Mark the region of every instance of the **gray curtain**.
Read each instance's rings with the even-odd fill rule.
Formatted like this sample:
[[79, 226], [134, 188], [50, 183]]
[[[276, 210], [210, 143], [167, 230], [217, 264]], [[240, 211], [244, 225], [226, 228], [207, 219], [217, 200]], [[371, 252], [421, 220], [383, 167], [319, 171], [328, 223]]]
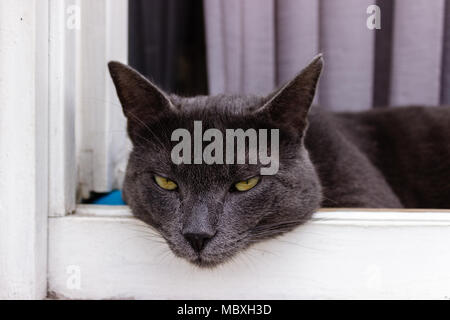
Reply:
[[[316, 102], [327, 108], [338, 110], [361, 110], [388, 105], [424, 104], [429, 105], [450, 104], [450, 0], [263, 0], [204, 0], [209, 90], [211, 94], [222, 93], [253, 93], [266, 94], [295, 75], [319, 52], [324, 52], [325, 68]], [[381, 30], [369, 30], [365, 24], [369, 16], [366, 12], [368, 5], [377, 4], [381, 9]]]

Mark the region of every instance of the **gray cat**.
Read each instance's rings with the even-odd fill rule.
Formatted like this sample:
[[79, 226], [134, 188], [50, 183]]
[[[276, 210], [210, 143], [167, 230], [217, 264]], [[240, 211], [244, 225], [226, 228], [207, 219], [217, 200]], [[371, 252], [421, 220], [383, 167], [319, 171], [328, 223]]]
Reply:
[[[426, 208], [450, 208], [450, 108], [440, 107], [387, 108], [355, 113], [333, 113], [310, 107], [323, 66], [322, 56], [318, 56], [290, 82], [266, 97], [235, 95], [206, 96], [187, 98], [166, 94], [134, 70], [117, 62], [109, 62], [109, 69], [128, 122], [128, 132], [133, 144], [123, 188], [124, 197], [135, 216], [157, 229], [165, 239], [174, 253], [199, 266], [204, 267], [218, 265], [255, 242], [282, 234], [305, 222], [319, 207]], [[278, 128], [280, 133], [279, 152], [279, 171], [273, 176], [259, 176], [260, 164], [195, 164], [173, 164], [170, 156], [172, 147], [171, 134], [176, 128], [185, 128], [192, 132], [194, 120], [201, 120], [205, 128], [216, 128], [223, 131], [228, 128]]]

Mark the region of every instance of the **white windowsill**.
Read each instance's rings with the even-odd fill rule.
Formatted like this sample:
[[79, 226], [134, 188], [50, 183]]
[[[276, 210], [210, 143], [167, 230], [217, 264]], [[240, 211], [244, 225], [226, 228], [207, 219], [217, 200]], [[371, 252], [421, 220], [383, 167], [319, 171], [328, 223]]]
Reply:
[[[178, 258], [174, 257], [165, 243], [161, 242], [148, 227], [133, 217], [127, 206], [103, 206], [79, 205], [75, 215], [63, 217], [51, 217], [49, 225], [49, 292], [59, 298], [76, 298], [107, 299], [111, 298], [190, 299], [228, 298], [241, 299], [308, 299], [329, 298], [333, 299], [370, 298], [435, 298], [450, 299], [450, 249], [450, 211], [440, 210], [391, 210], [344, 209], [322, 210], [315, 214], [310, 222], [279, 238], [259, 243], [237, 256], [234, 261], [211, 270], [199, 269]], [[71, 287], [70, 266], [75, 266], [80, 272], [80, 289]]]

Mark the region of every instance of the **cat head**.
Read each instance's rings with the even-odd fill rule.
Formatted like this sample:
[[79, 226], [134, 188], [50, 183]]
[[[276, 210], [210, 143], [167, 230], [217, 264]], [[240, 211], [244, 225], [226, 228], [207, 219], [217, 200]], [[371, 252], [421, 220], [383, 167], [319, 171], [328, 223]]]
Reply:
[[[158, 230], [175, 254], [199, 266], [214, 266], [227, 260], [241, 250], [258, 241], [274, 237], [288, 231], [305, 222], [321, 204], [321, 187], [316, 173], [303, 142], [307, 126], [307, 117], [323, 65], [322, 57], [318, 56], [300, 73], [292, 81], [265, 97], [236, 95], [201, 96], [190, 98], [168, 95], [133, 69], [118, 62], [109, 62], [109, 69], [127, 120], [127, 131], [133, 143], [123, 188], [124, 197], [135, 216]], [[196, 150], [204, 148], [219, 135], [196, 144], [195, 123], [201, 124], [203, 132], [211, 128], [225, 137], [227, 129], [259, 130], [266, 129], [279, 135], [268, 135], [268, 153], [276, 163], [276, 174], [261, 175], [264, 165], [260, 159], [251, 164], [247, 161], [243, 164], [218, 161], [210, 164], [194, 159]], [[187, 144], [194, 152], [183, 150], [182, 155], [192, 161], [178, 162], [173, 160], [173, 150], [179, 142], [173, 139], [174, 132], [179, 129], [193, 137]], [[245, 144], [245, 159], [249, 160], [250, 148], [250, 137]], [[213, 153], [225, 148], [225, 141]]]

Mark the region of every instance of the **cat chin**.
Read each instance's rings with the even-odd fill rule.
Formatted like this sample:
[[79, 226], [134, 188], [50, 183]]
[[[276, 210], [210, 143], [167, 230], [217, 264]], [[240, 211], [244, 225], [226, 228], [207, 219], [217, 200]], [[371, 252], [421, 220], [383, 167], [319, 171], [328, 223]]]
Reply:
[[186, 261], [192, 265], [204, 269], [212, 269], [227, 262], [229, 259], [217, 259], [212, 260], [201, 256], [186, 256], [186, 254], [181, 254], [177, 251], [171, 250], [177, 257]]
[[194, 265], [203, 269], [212, 269], [218, 266], [219, 265], [223, 264], [228, 260], [222, 261], [215, 261], [205, 260], [204, 258], [198, 257], [197, 259], [193, 260], [189, 260], [190, 263]]
[[172, 251], [173, 253], [180, 258], [181, 258], [186, 261], [195, 266], [204, 269], [212, 269], [220, 265], [222, 265], [232, 260], [230, 257], [231, 254], [224, 255], [224, 257], [211, 258], [203, 255], [188, 256], [184, 253], [185, 254], [180, 254], [180, 253], [173, 250]]
[[212, 257], [207, 254], [203, 254], [197, 255], [198, 254], [189, 255], [184, 252], [180, 252], [176, 249], [174, 249], [170, 246], [173, 253], [178, 257], [184, 260], [197, 267], [204, 269], [211, 269], [215, 268], [220, 265], [223, 265], [233, 260], [234, 256], [240, 252], [238, 250], [231, 252], [225, 253], [221, 256], [215, 255]]

